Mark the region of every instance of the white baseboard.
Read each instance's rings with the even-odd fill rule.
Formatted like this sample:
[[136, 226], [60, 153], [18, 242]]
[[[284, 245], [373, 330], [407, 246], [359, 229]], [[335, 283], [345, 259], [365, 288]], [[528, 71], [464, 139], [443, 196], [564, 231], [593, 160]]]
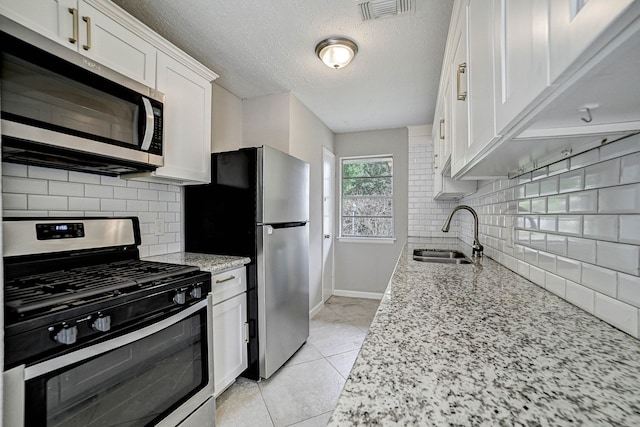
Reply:
[[309, 319], [312, 319], [324, 306], [324, 302], [321, 301], [321, 302], [311, 309], [309, 313]]
[[381, 300], [383, 296], [383, 293], [362, 292], [358, 291], [341, 290], [333, 289], [332, 295], [344, 297], [360, 298], [371, 299]]

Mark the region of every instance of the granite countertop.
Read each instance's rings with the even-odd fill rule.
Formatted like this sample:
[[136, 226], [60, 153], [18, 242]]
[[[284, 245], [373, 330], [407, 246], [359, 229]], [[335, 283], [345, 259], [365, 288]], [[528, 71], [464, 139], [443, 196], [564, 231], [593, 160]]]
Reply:
[[213, 275], [222, 271], [234, 268], [241, 267], [246, 264], [250, 263], [250, 258], [246, 257], [207, 254], [186, 252], [176, 252], [167, 254], [148, 257], [142, 259], [149, 261], [189, 265], [198, 267], [204, 271], [210, 271]]
[[640, 425], [640, 341], [618, 330], [485, 257], [475, 264], [461, 265], [422, 263], [412, 259], [413, 248], [442, 247], [443, 243], [432, 245], [425, 241], [406, 245], [330, 421], [329, 426], [416, 425], [509, 425]]

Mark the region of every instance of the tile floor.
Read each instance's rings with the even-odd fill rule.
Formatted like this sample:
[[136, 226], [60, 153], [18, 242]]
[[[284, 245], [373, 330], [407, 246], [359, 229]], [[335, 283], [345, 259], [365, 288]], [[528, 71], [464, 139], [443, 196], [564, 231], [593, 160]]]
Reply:
[[333, 296], [326, 302], [324, 308], [310, 321], [310, 336], [305, 345], [275, 374], [267, 380], [256, 382], [241, 377], [217, 399], [216, 427], [273, 427], [288, 426], [305, 427], [326, 426], [348, 375], [354, 362], [379, 304], [379, 300], [339, 297]]

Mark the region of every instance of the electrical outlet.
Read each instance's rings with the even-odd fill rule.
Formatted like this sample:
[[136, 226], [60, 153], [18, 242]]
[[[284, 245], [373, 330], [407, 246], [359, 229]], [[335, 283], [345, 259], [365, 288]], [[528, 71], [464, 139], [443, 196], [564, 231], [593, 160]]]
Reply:
[[162, 218], [157, 218], [155, 221], [155, 227], [154, 234], [157, 236], [163, 236], [165, 233], [165, 220]]

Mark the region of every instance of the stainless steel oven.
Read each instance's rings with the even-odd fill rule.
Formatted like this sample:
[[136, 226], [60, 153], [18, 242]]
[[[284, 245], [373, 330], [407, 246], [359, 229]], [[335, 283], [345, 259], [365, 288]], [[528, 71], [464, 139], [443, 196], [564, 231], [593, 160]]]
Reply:
[[3, 221], [5, 281], [5, 328], [4, 427], [103, 426], [164, 426], [189, 425], [189, 414], [200, 411], [198, 416], [213, 423], [215, 416], [213, 392], [211, 276], [194, 267], [139, 260], [137, 245], [141, 242], [137, 218], [26, 218]]

